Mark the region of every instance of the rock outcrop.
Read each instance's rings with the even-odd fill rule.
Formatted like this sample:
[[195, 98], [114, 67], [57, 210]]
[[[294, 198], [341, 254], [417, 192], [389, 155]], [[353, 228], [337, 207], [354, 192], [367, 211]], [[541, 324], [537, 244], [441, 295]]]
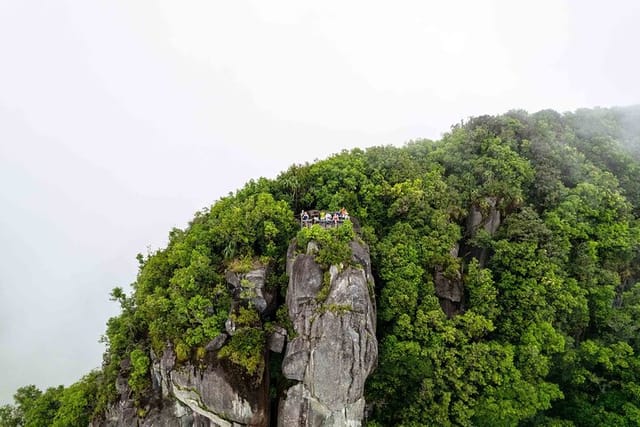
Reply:
[[[227, 332], [223, 332], [206, 345], [204, 360], [197, 364], [190, 362], [177, 363], [172, 346], [168, 344], [160, 357], [150, 352], [151, 366], [152, 396], [143, 411], [137, 409], [127, 382], [128, 360], [121, 367], [122, 375], [118, 378], [116, 386], [121, 399], [105, 413], [105, 421], [96, 426], [223, 427], [265, 427], [269, 425], [269, 384], [268, 373], [265, 368], [258, 377], [249, 378], [236, 366], [227, 360], [218, 358], [218, 352], [237, 330], [231, 315], [226, 323]], [[266, 290], [267, 268], [261, 265], [255, 265], [246, 273], [229, 272], [226, 276], [233, 298], [232, 313], [240, 306], [250, 306], [263, 313], [270, 309], [275, 296]], [[273, 347], [284, 346], [283, 337], [273, 336]], [[265, 349], [265, 367], [267, 354]], [[281, 335], [283, 330], [277, 330]]]
[[289, 280], [286, 302], [296, 335], [287, 345], [282, 367], [284, 376], [297, 382], [287, 392], [279, 406], [278, 425], [283, 427], [294, 426], [359, 426], [362, 422], [365, 404], [363, 395], [365, 380], [375, 367], [377, 360], [377, 343], [375, 333], [375, 321], [376, 317], [370, 261], [368, 249], [360, 243], [351, 242], [352, 256], [350, 266], [332, 266], [326, 272], [315, 262], [314, 254], [317, 249], [312, 241], [308, 246], [306, 254], [295, 255], [293, 244], [290, 249], [287, 269]]
[[153, 360], [152, 370], [153, 394], [162, 398], [146, 412], [137, 411], [132, 400], [128, 397], [130, 391], [125, 379], [118, 378], [119, 391], [127, 396], [122, 395], [120, 401], [109, 409], [104, 422], [92, 424], [96, 426], [189, 427], [215, 427], [268, 426], [268, 382], [265, 377], [257, 384], [245, 381], [241, 376], [233, 374], [233, 368], [218, 360], [214, 354], [206, 360], [206, 368], [201, 369], [190, 363], [175, 366], [175, 355], [169, 346], [161, 358]]
[[245, 380], [234, 372], [233, 368], [210, 357], [207, 361], [205, 369], [198, 369], [188, 364], [172, 370], [167, 380], [171, 387], [170, 394], [179, 402], [190, 409], [193, 413], [209, 420], [212, 426], [228, 427], [251, 426], [268, 426], [268, 380], [264, 375], [257, 384]]
[[[464, 311], [464, 285], [461, 271], [446, 271], [442, 266], [437, 266], [434, 272], [435, 293], [439, 300], [440, 305], [445, 314], [450, 318]], [[472, 205], [467, 220], [467, 235], [472, 238], [476, 236], [481, 229], [490, 236], [494, 235], [501, 223], [501, 214], [498, 208], [498, 199], [494, 197], [486, 197], [481, 204]], [[487, 248], [468, 245], [463, 245], [462, 250], [463, 258], [476, 258], [481, 266], [485, 264], [489, 255]], [[459, 257], [460, 247], [457, 243], [450, 251], [451, 257], [455, 258]]]
[[[501, 213], [497, 206], [499, 200], [495, 197], [486, 197], [484, 201], [485, 206], [481, 207], [473, 204], [467, 220], [467, 229], [470, 237], [477, 235], [478, 230], [482, 229], [492, 236], [494, 235], [501, 223]], [[471, 256], [477, 258], [482, 267], [486, 262], [488, 253], [486, 248], [471, 248]]]
[[287, 262], [287, 271], [290, 277], [286, 303], [296, 336], [287, 343], [287, 331], [280, 326], [273, 326], [267, 339], [264, 354], [264, 368], [257, 376], [249, 377], [240, 368], [218, 354], [243, 326], [235, 324], [232, 315], [242, 307], [253, 307], [262, 316], [269, 316], [275, 308], [275, 296], [266, 289], [267, 268], [256, 264], [247, 272], [229, 272], [225, 275], [233, 297], [231, 312], [224, 331], [206, 345], [204, 358], [197, 363], [189, 361], [178, 363], [174, 350], [169, 343], [160, 355], [150, 352], [151, 391], [146, 402], [134, 402], [127, 378], [130, 367], [127, 359], [123, 363], [116, 387], [121, 398], [106, 412], [104, 421], [92, 426], [225, 427], [261, 427], [270, 425], [269, 376], [267, 367], [268, 351], [283, 352], [282, 375], [296, 383], [287, 389], [279, 403], [277, 418], [277, 426], [361, 426], [365, 409], [364, 382], [377, 363], [377, 343], [375, 333], [376, 310], [373, 292], [373, 282], [368, 248], [361, 243], [351, 242], [351, 259], [348, 265], [333, 265], [326, 271], [313, 259], [318, 247], [311, 241], [306, 254], [294, 254], [295, 245], [291, 246]]
[[228, 271], [225, 276], [227, 281], [230, 286], [233, 299], [236, 304], [246, 303], [250, 302], [252, 306], [256, 308], [261, 315], [273, 308], [275, 297], [274, 293], [266, 289], [266, 279], [268, 271], [267, 266], [257, 263], [246, 273]]
[[[457, 270], [453, 275], [452, 273], [446, 274], [441, 267], [436, 267], [434, 276], [435, 292], [439, 299], [440, 305], [445, 313], [449, 318], [461, 312], [463, 308], [462, 306], [464, 298], [464, 290], [462, 278], [462, 274]], [[458, 258], [459, 246], [455, 245], [450, 252], [452, 258]]]

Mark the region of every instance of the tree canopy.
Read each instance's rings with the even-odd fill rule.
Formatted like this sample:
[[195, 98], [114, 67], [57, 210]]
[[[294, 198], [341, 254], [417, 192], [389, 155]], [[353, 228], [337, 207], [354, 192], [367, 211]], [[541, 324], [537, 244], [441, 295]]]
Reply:
[[[117, 287], [110, 296], [121, 305], [121, 314], [109, 320], [103, 339], [107, 345], [103, 366], [69, 387], [50, 388], [43, 392], [30, 385], [17, 390], [14, 404], [0, 408], [0, 426], [83, 425], [102, 414], [116, 398], [116, 377], [124, 373], [141, 409], [145, 405], [150, 384], [150, 353], [162, 354], [168, 342], [174, 347], [179, 362], [202, 360], [204, 346], [222, 331], [232, 303], [224, 272], [258, 261], [271, 267], [267, 285], [278, 291], [278, 304], [283, 304], [286, 287], [285, 259], [290, 239], [327, 239], [322, 230], [299, 231], [295, 213], [312, 208], [337, 210], [344, 205], [355, 219], [360, 236], [370, 246], [378, 309], [379, 367], [369, 379], [365, 396], [371, 410], [366, 423], [373, 426], [463, 425], [631, 426], [640, 424], [640, 126], [630, 118], [640, 116], [638, 108], [584, 110], [563, 114], [548, 110], [532, 114], [515, 110], [499, 116], [481, 116], [455, 126], [439, 141], [417, 140], [400, 147], [387, 146], [345, 151], [312, 164], [294, 165], [274, 179], [259, 179], [197, 213], [186, 229], [171, 230], [167, 247], [138, 257], [140, 268], [130, 294]], [[275, 323], [287, 323], [276, 312], [261, 319], [249, 313], [238, 313], [243, 333], [234, 336], [222, 355], [250, 375], [260, 369], [254, 356], [265, 346], [264, 329]], [[322, 260], [328, 264], [344, 257], [342, 245], [323, 241]], [[455, 302], [437, 289], [442, 280], [460, 287], [462, 298]], [[341, 236], [353, 236], [350, 227]]]

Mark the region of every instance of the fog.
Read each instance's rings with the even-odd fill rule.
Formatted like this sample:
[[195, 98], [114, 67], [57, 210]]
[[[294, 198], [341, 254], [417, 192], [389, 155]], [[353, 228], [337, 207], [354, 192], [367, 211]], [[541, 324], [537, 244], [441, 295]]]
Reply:
[[108, 300], [109, 290], [135, 281], [137, 253], [164, 246], [169, 229], [186, 225], [195, 212], [241, 186], [250, 178], [274, 177], [291, 164], [319, 159], [345, 148], [401, 143], [421, 137], [436, 139], [453, 124], [472, 115], [501, 113], [516, 108], [532, 112], [549, 107], [563, 112], [582, 107], [624, 105], [640, 103], [638, 50], [640, 6], [636, 1], [507, 1], [393, 2], [326, 2], [94, 1], [0, 1], [0, 370], [0, 403], [9, 403], [16, 388], [30, 383], [42, 387], [72, 383], [100, 364], [104, 346], [98, 342], [108, 318], [118, 313], [116, 305]]

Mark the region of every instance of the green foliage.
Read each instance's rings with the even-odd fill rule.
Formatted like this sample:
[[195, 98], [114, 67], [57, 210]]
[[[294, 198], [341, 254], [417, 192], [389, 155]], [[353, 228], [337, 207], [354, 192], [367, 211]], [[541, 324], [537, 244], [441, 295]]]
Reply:
[[149, 373], [150, 359], [144, 351], [140, 349], [135, 349], [130, 354], [130, 359], [132, 367], [128, 382], [131, 389], [136, 395], [141, 395], [150, 385], [150, 378]]
[[229, 316], [235, 325], [236, 329], [234, 334], [226, 345], [222, 347], [218, 353], [218, 358], [227, 359], [242, 368], [247, 375], [257, 378], [261, 378], [265, 367], [264, 354], [266, 335], [261, 323], [259, 315], [255, 308], [251, 306], [246, 307], [241, 306]]
[[235, 324], [237, 328], [250, 327], [254, 327], [260, 325], [260, 318], [257, 311], [252, 307], [243, 307], [239, 307], [237, 312], [231, 314], [230, 317]]
[[232, 260], [229, 265], [229, 271], [240, 274], [249, 272], [253, 266], [253, 260], [245, 257], [246, 258], [237, 258]]
[[[632, 260], [638, 261], [637, 221], [631, 214], [638, 206], [624, 197], [617, 182], [628, 182], [627, 174], [636, 169], [619, 160], [616, 167], [605, 166], [594, 153], [582, 153], [586, 143], [560, 114], [544, 112], [532, 116], [519, 112], [499, 117], [483, 117], [454, 128], [439, 145], [428, 144], [421, 152], [433, 162], [443, 166], [446, 185], [432, 184], [446, 200], [442, 205], [429, 201], [423, 179], [410, 178], [392, 185], [387, 193], [389, 222], [375, 226], [380, 232], [373, 252], [379, 273], [379, 309], [381, 342], [379, 368], [368, 384], [368, 400], [375, 405], [374, 419], [384, 425], [516, 425], [526, 421], [539, 425], [632, 425], [637, 412], [637, 396], [625, 391], [635, 388], [619, 384], [637, 384], [637, 373], [631, 368], [637, 354], [617, 347], [627, 365], [606, 362], [609, 372], [625, 376], [625, 381], [596, 373], [600, 368], [583, 357], [570, 356], [590, 337], [599, 337], [605, 346], [617, 346], [622, 341], [637, 349], [635, 288], [630, 286], [640, 276]], [[448, 251], [460, 238], [453, 222], [475, 205], [482, 211], [486, 197], [494, 197], [505, 221], [495, 236], [482, 230], [462, 244], [463, 260], [452, 258]], [[446, 320], [433, 301], [432, 267], [438, 266], [452, 275], [461, 264], [466, 271], [464, 277], [466, 313]], [[589, 373], [600, 387], [585, 389], [572, 385], [567, 375], [576, 369]], [[490, 255], [486, 266], [470, 257], [469, 247], [484, 248]], [[424, 161], [433, 181], [438, 169]], [[465, 363], [472, 354], [475, 367], [483, 366], [478, 372]], [[478, 350], [488, 345], [493, 349], [489, 355]], [[608, 352], [595, 352], [605, 362]], [[603, 150], [619, 150], [610, 142]], [[408, 148], [418, 152], [419, 142]], [[445, 205], [447, 216], [439, 212]]]
[[338, 265], [348, 263], [351, 257], [351, 249], [349, 244], [355, 237], [351, 221], [347, 220], [341, 226], [330, 228], [324, 228], [317, 224], [310, 227], [305, 227], [300, 230], [296, 236], [299, 248], [306, 248], [308, 243], [312, 241], [318, 245], [318, 252], [315, 254], [315, 258], [318, 263], [326, 268], [332, 265]]
[[481, 268], [474, 258], [468, 266], [468, 272], [464, 281], [468, 294], [469, 310], [479, 314], [490, 320], [495, 320], [500, 311], [497, 298], [498, 292], [495, 286], [490, 270]]
[[297, 335], [294, 328], [293, 323], [289, 315], [287, 305], [282, 305], [277, 309], [276, 316], [276, 322], [282, 327], [286, 329], [287, 333], [288, 339], [293, 339]]
[[319, 304], [325, 302], [329, 295], [331, 290], [331, 272], [326, 270], [323, 274], [323, 278], [322, 285], [320, 289], [316, 295], [316, 300]]
[[[46, 417], [59, 425], [86, 425], [87, 418], [100, 415], [116, 397], [115, 382], [125, 358], [131, 358], [130, 386], [141, 398], [148, 387], [150, 349], [159, 355], [171, 342], [179, 363], [206, 361], [204, 346], [222, 331], [229, 312], [238, 329], [217, 355], [247, 377], [260, 378], [265, 369], [265, 325], [278, 323], [294, 334], [283, 299], [287, 281], [285, 267], [288, 244], [296, 236], [299, 250], [313, 240], [318, 246], [315, 258], [325, 269], [350, 263], [354, 228], [370, 248], [377, 300], [379, 353], [378, 368], [366, 384], [366, 399], [373, 406], [368, 425], [456, 425], [631, 426], [640, 424], [640, 127], [637, 123], [640, 108], [628, 109], [594, 109], [562, 114], [547, 110], [532, 114], [516, 110], [500, 116], [481, 116], [456, 126], [439, 141], [417, 140], [403, 146], [348, 150], [312, 164], [294, 165], [273, 180], [259, 179], [197, 214], [185, 230], [171, 230], [167, 247], [137, 257], [141, 267], [130, 295], [117, 287], [110, 296], [121, 305], [121, 314], [108, 321], [104, 341], [109, 345], [102, 370], [69, 387], [41, 391], [30, 385], [17, 391], [16, 404], [0, 408], [0, 422], [9, 425], [36, 425]], [[280, 308], [261, 319], [252, 307], [234, 304], [224, 278], [226, 272], [247, 273], [256, 259], [269, 267], [268, 288], [279, 291]], [[334, 210], [346, 206], [354, 219], [337, 228], [310, 227], [299, 230], [294, 212], [316, 206]], [[496, 233], [487, 228], [470, 229], [470, 211], [485, 217], [495, 208], [502, 221]], [[440, 287], [459, 285], [464, 292], [460, 302], [436, 295], [436, 277]], [[279, 376], [271, 393], [278, 397], [288, 382]], [[319, 309], [344, 314], [348, 306], [320, 305]], [[328, 272], [318, 299], [322, 304], [330, 290]]]
[[75, 383], [64, 389], [60, 398], [60, 406], [56, 413], [51, 425], [54, 427], [83, 427], [88, 425], [91, 420], [91, 416], [96, 408], [96, 403], [95, 399], [98, 391], [100, 377], [100, 373], [94, 371]]
[[385, 255], [380, 261], [380, 276], [386, 282], [381, 291], [381, 297], [380, 318], [386, 321], [390, 321], [395, 318], [399, 318], [403, 314], [413, 315], [417, 306], [420, 289], [425, 272], [421, 264], [421, 258], [417, 244], [418, 239], [415, 232], [408, 224], [398, 223], [384, 240], [378, 245], [378, 251]]
[[63, 386], [52, 387], [43, 392], [32, 384], [18, 389], [14, 395], [14, 399], [15, 405], [6, 405], [0, 408], [0, 420], [2, 426], [38, 427], [51, 425], [61, 405], [61, 397], [64, 390]]
[[21, 423], [21, 417], [16, 408], [11, 405], [3, 405], [0, 409], [0, 425], [4, 427], [19, 427]]
[[230, 340], [218, 353], [218, 358], [227, 358], [235, 364], [243, 368], [246, 373], [250, 376], [261, 378], [265, 366], [264, 361], [265, 335], [262, 329], [255, 327], [244, 327], [237, 330]]
[[353, 311], [353, 307], [348, 304], [324, 304], [320, 307], [319, 312], [330, 312], [337, 315], [342, 315]]

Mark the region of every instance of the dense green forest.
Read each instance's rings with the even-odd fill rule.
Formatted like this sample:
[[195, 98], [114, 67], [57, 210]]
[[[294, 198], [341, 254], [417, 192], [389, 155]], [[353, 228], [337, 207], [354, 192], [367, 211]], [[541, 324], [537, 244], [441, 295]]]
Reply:
[[[369, 405], [368, 426], [474, 425], [479, 426], [639, 426], [640, 418], [640, 107], [584, 110], [562, 114], [547, 109], [531, 115], [523, 111], [474, 118], [455, 126], [438, 141], [416, 140], [399, 147], [389, 146], [348, 150], [312, 164], [294, 165], [274, 179], [261, 178], [197, 213], [185, 230], [171, 230], [167, 247], [138, 257], [140, 269], [131, 294], [117, 287], [110, 296], [122, 306], [121, 314], [109, 320], [104, 338], [107, 347], [103, 366], [72, 385], [41, 390], [33, 386], [22, 387], [15, 393], [15, 404], [0, 408], [0, 424], [7, 426], [85, 426], [117, 398], [115, 382], [125, 359], [130, 361], [128, 381], [143, 412], [150, 383], [150, 351], [160, 355], [168, 342], [174, 346], [178, 361], [202, 361], [205, 345], [223, 330], [231, 299], [224, 278], [226, 270], [241, 270], [257, 259], [272, 266], [268, 284], [278, 290], [281, 303], [287, 286], [285, 259], [289, 242], [300, 232], [295, 213], [314, 207], [336, 210], [345, 206], [358, 223], [357, 231], [370, 248], [375, 279], [378, 314], [379, 361], [364, 394]], [[260, 365], [267, 330], [275, 325], [288, 326], [280, 309], [261, 319], [255, 313], [239, 312], [237, 323], [245, 326], [221, 353], [244, 375], [255, 376], [266, 367]], [[435, 291], [437, 277], [462, 284], [462, 300], [445, 304]], [[497, 230], [473, 226], [468, 219], [474, 214], [500, 218]], [[274, 399], [280, 392], [277, 367], [271, 369]], [[339, 244], [326, 257], [339, 253]]]

